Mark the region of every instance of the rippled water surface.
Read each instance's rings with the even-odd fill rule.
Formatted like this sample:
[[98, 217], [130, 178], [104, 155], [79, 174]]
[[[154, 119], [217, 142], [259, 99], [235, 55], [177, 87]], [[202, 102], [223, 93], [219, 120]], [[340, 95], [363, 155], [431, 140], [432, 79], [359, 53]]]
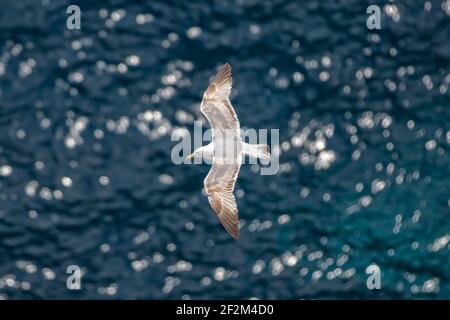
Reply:
[[[381, 30], [366, 29], [367, 1], [260, 1], [252, 0], [208, 1], [109, 1], [3, 0], [0, 15], [0, 299], [75, 298], [117, 299], [262, 298], [282, 299], [313, 298], [450, 298], [450, 1], [381, 1]], [[274, 176], [260, 176], [257, 166], [242, 166], [236, 188], [242, 238], [235, 242], [219, 224], [201, 190], [208, 165], [174, 165], [170, 159], [173, 130], [193, 132], [193, 121], [203, 119], [198, 106], [209, 79], [224, 61], [233, 66], [234, 84], [231, 99], [243, 127], [280, 129], [280, 147], [271, 150], [280, 154], [280, 172]], [[82, 8], [81, 31], [66, 30], [66, 7], [74, 1]], [[83, 271], [80, 291], [66, 289], [67, 266], [78, 265]], [[378, 268], [382, 273], [381, 290], [368, 290], [366, 269]]]

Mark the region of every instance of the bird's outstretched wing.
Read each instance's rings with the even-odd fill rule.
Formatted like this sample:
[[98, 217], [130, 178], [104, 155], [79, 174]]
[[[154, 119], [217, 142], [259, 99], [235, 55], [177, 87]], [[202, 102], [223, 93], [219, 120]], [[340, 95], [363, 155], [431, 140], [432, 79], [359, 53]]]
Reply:
[[229, 100], [232, 84], [231, 67], [227, 62], [220, 70], [212, 80], [204, 94], [200, 109], [210, 123], [213, 133], [223, 129], [235, 129], [239, 135], [240, 124], [236, 114]]
[[214, 161], [212, 167], [204, 181], [205, 190], [208, 196], [209, 203], [220, 221], [225, 228], [235, 239], [239, 239], [239, 232], [238, 211], [233, 191], [240, 168], [240, 163], [234, 164], [221, 164], [216, 161]]
[[220, 221], [225, 228], [235, 239], [239, 239], [239, 234], [238, 211], [233, 191], [239, 171], [241, 163], [241, 156], [240, 152], [241, 148], [240, 127], [239, 121], [235, 112], [229, 100], [232, 84], [231, 67], [227, 62], [219, 71], [211, 81], [207, 89], [204, 94], [200, 109], [210, 123], [214, 142], [214, 152], [213, 163], [210, 171], [204, 181], [205, 190], [208, 195], [208, 199], [211, 206]]

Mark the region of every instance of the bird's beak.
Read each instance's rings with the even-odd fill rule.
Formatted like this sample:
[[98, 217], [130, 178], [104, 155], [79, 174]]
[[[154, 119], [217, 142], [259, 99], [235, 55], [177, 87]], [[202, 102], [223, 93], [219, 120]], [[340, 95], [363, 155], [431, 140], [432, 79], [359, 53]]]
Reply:
[[191, 154], [187, 156], [186, 155], [185, 160], [191, 160], [193, 158], [193, 154]]

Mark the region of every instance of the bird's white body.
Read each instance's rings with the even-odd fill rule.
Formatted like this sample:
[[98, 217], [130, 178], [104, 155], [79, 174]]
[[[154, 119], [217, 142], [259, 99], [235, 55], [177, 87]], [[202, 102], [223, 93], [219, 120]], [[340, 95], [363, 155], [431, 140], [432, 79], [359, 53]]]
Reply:
[[[254, 158], [266, 159], [270, 159], [270, 155], [268, 153], [266, 149], [266, 145], [260, 144], [250, 144], [246, 143], [242, 141], [238, 141], [239, 145], [235, 148], [229, 149], [231, 154], [235, 150], [240, 157], [248, 156]], [[212, 161], [216, 151], [215, 144], [214, 140], [210, 143], [195, 150], [193, 154], [194, 157], [201, 157], [207, 161]], [[232, 158], [235, 159], [234, 155]]]

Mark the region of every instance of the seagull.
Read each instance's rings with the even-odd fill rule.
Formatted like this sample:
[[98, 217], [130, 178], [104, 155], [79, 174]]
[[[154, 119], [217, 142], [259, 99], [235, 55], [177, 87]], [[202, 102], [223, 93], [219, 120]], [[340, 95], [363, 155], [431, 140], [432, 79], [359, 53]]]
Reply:
[[234, 239], [239, 239], [239, 226], [237, 205], [233, 192], [242, 161], [242, 157], [246, 155], [255, 158], [270, 159], [269, 148], [267, 144], [249, 144], [242, 141], [240, 134], [240, 123], [229, 98], [232, 86], [231, 65], [226, 62], [211, 81], [203, 96], [200, 109], [210, 123], [212, 130], [212, 141], [208, 144], [197, 149], [191, 154], [186, 157], [187, 161], [199, 156], [206, 160], [212, 160], [212, 166], [204, 181], [205, 190], [212, 209], [223, 226]]

